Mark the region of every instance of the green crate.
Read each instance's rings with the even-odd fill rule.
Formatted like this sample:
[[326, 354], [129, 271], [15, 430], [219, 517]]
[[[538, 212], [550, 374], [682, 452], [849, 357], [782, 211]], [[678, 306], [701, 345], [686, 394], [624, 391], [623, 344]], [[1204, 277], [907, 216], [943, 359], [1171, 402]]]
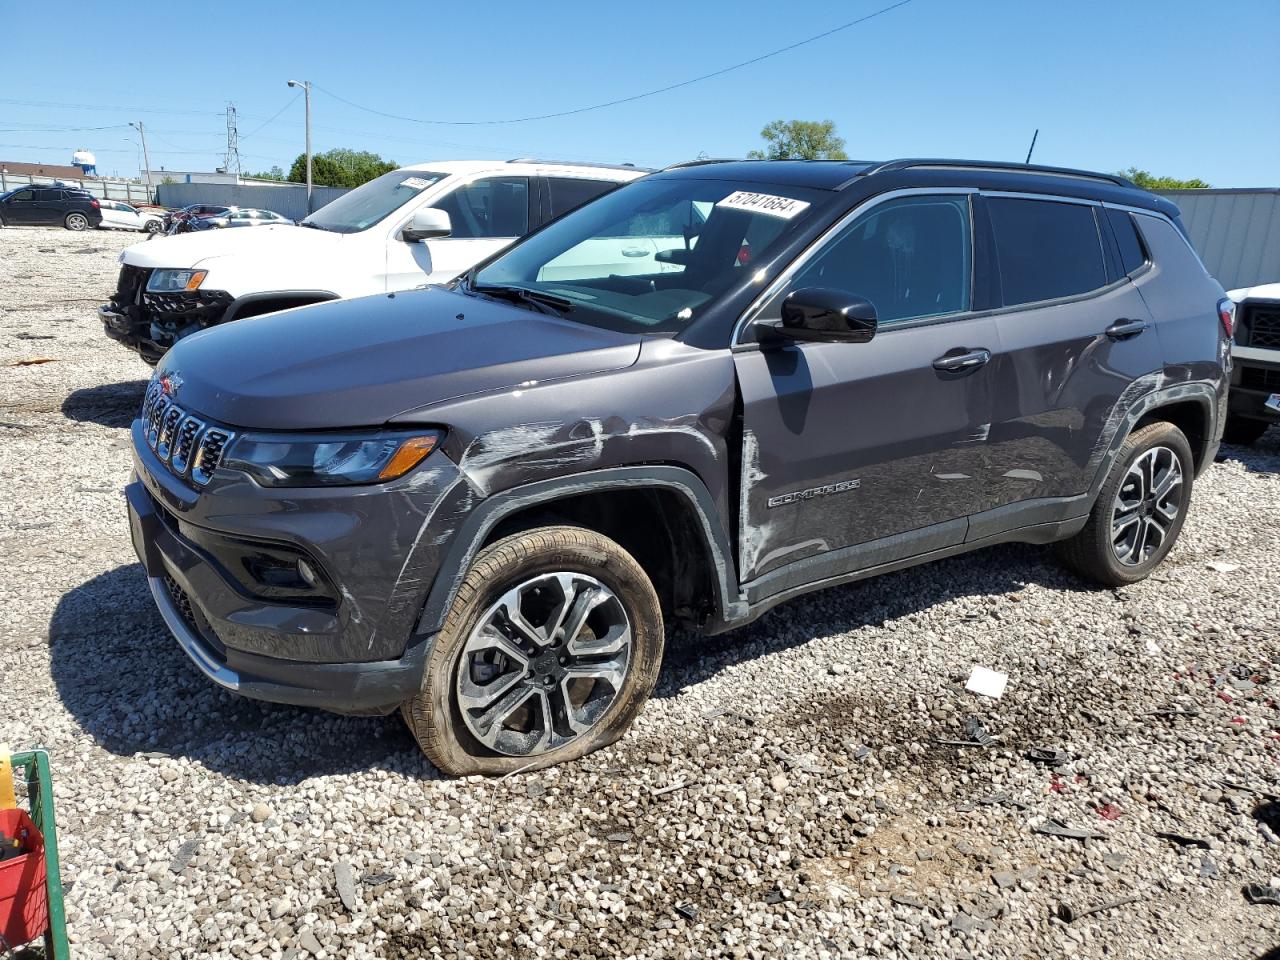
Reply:
[[15, 793], [20, 804], [25, 785], [25, 797], [32, 820], [43, 836], [45, 850], [49, 929], [44, 938], [45, 954], [49, 960], [69, 960], [70, 954], [66, 928], [66, 921], [57, 842], [54, 803], [48, 754], [41, 750], [15, 753], [11, 756]]

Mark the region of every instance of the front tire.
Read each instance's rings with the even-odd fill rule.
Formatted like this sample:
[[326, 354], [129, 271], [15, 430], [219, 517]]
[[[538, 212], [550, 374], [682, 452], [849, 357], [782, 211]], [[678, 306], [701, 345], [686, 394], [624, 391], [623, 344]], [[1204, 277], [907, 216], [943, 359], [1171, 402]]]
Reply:
[[65, 217], [64, 224], [66, 229], [77, 232], [80, 232], [88, 229], [90, 225], [88, 218], [83, 213], [75, 212], [71, 212]]
[[154, 236], [160, 233], [162, 229], [162, 225], [160, 221], [154, 220], [150, 220], [145, 223], [144, 230], [148, 235], [149, 237]]
[[1223, 442], [1239, 445], [1251, 445], [1261, 438], [1270, 425], [1267, 421], [1243, 418], [1238, 416], [1228, 416], [1222, 438]]
[[400, 708], [408, 727], [428, 758], [444, 773], [454, 775], [498, 775], [571, 761], [618, 740], [626, 731], [651, 693], [659, 672], [664, 641], [662, 611], [654, 587], [640, 565], [618, 543], [589, 529], [548, 525], [499, 540], [475, 557], [428, 657], [420, 693]]
[[1173, 546], [1184, 523], [1192, 492], [1194, 461], [1186, 436], [1173, 424], [1161, 421], [1149, 424], [1127, 437], [1095, 502], [1086, 525], [1077, 535], [1059, 544], [1059, 554], [1064, 564], [1082, 577], [1113, 588], [1144, 580]]

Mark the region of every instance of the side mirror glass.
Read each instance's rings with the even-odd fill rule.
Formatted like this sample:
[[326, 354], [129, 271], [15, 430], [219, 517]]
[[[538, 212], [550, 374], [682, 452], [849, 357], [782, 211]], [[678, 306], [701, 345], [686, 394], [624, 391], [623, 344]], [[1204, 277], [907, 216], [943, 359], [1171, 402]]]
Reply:
[[782, 321], [766, 324], [769, 338], [826, 342], [866, 343], [876, 334], [878, 323], [874, 305], [867, 299], [845, 291], [831, 288], [809, 287], [795, 290], [784, 299], [781, 310]]
[[448, 212], [437, 208], [427, 207], [416, 211], [401, 232], [402, 239], [407, 242], [416, 242], [429, 239], [445, 237], [451, 234], [451, 220]]

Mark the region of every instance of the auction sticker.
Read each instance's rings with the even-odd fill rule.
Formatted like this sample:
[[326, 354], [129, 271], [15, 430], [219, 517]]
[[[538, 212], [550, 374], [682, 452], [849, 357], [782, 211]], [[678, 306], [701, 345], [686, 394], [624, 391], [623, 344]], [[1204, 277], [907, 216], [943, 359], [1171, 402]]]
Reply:
[[400, 182], [399, 186], [406, 187], [417, 190], [423, 189], [432, 185], [433, 182], [419, 177], [409, 177]]
[[769, 215], [789, 220], [804, 212], [810, 203], [782, 196], [760, 193], [737, 191], [718, 202], [715, 206]]

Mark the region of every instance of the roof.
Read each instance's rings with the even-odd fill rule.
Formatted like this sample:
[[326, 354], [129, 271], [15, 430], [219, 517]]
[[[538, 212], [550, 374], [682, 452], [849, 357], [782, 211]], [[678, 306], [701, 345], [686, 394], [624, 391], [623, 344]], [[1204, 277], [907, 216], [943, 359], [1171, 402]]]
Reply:
[[80, 167], [66, 165], [20, 162], [0, 161], [0, 165], [8, 174], [19, 175], [69, 179], [82, 179], [85, 175]]
[[836, 190], [875, 165], [868, 161], [790, 160], [706, 160], [673, 165], [656, 176], [668, 177], [727, 180]]
[[637, 178], [650, 172], [646, 169], [623, 165], [614, 166], [595, 163], [579, 163], [520, 159], [516, 160], [469, 160], [427, 161], [404, 166], [401, 170], [442, 173], [448, 175], [466, 175], [490, 171], [529, 170], [545, 174], [553, 172], [565, 175], [600, 179], [604, 172], [614, 175], [610, 179], [627, 180]]

